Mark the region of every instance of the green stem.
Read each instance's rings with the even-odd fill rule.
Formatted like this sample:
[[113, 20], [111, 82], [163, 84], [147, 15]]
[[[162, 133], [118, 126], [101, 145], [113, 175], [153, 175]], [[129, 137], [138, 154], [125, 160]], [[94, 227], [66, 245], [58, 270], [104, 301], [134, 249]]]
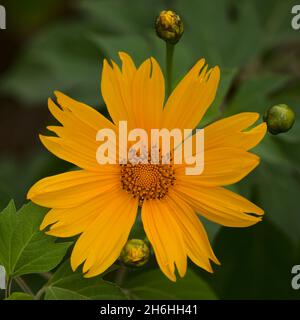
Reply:
[[11, 294], [12, 278], [7, 278], [6, 288], [5, 293], [5, 299], [7, 299]]
[[47, 288], [47, 286], [43, 286], [37, 293], [34, 298], [34, 300], [40, 300], [45, 292]]
[[115, 281], [118, 286], [122, 286], [122, 285], [124, 282], [125, 276], [126, 278], [127, 268], [123, 265], [121, 265], [120, 268], [117, 273]]
[[166, 42], [166, 83], [167, 87], [166, 89], [167, 97], [169, 97], [172, 91], [173, 72], [173, 63], [174, 51], [175, 45]]
[[15, 280], [19, 287], [26, 293], [32, 296], [34, 296], [34, 294], [31, 289], [24, 280], [20, 277], [16, 277]]

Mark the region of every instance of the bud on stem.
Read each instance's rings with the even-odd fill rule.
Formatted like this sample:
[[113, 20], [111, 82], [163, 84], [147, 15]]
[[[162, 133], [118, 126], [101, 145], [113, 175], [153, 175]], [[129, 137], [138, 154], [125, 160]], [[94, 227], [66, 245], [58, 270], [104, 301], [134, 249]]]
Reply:
[[270, 133], [275, 135], [289, 131], [292, 127], [295, 121], [295, 114], [292, 108], [284, 104], [280, 104], [271, 107], [266, 111], [263, 117], [263, 119], [267, 124], [268, 130]]
[[121, 260], [125, 265], [130, 266], [138, 267], [142, 266], [148, 262], [150, 255], [150, 250], [147, 244], [144, 240], [136, 239], [132, 239], [127, 242], [122, 251], [120, 257]]
[[156, 19], [155, 23], [155, 27], [157, 35], [166, 42], [166, 90], [167, 98], [171, 94], [172, 90], [173, 70], [173, 60], [175, 44], [179, 41], [183, 33], [184, 29], [183, 24], [180, 17], [174, 12], [170, 10], [165, 10], [160, 13]]
[[183, 22], [182, 24], [181, 18], [174, 12], [169, 10], [165, 10], [160, 13], [156, 19], [155, 26], [156, 32], [158, 36], [159, 37], [164, 40], [168, 43], [172, 44], [176, 44], [180, 39], [184, 31]]

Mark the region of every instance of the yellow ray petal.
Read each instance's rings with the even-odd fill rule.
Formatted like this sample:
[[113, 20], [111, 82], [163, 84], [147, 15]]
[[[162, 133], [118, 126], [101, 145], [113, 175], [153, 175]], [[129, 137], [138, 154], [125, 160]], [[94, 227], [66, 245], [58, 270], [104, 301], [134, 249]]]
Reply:
[[134, 112], [132, 111], [133, 89], [133, 82], [137, 72], [135, 65], [130, 56], [124, 52], [120, 52], [119, 55], [122, 62], [122, 71], [115, 62], [112, 61], [112, 66], [104, 59], [103, 66], [101, 88], [102, 95], [108, 109], [110, 115], [116, 125], [118, 125], [119, 121], [128, 121], [128, 125], [130, 129], [139, 127], [139, 124], [135, 120]]
[[121, 251], [127, 240], [136, 216], [138, 203], [137, 199], [134, 199], [122, 190], [114, 192], [114, 200], [106, 204], [99, 213], [98, 218], [85, 230], [76, 243], [71, 256], [71, 265], [74, 270], [85, 261], [83, 270], [88, 273], [84, 276], [89, 277], [97, 275], [105, 271], [119, 256]]
[[187, 186], [191, 185], [195, 188], [199, 186], [223, 186], [232, 184], [238, 182], [253, 170], [259, 163], [259, 157], [251, 153], [245, 151], [241, 149], [225, 148], [220, 147], [215, 149], [210, 149], [204, 152], [204, 171], [199, 175], [192, 176], [185, 173], [186, 165], [181, 165], [176, 168], [176, 179], [178, 184], [182, 184]]
[[200, 72], [203, 67], [205, 61], [201, 58], [198, 62], [177, 86], [167, 101], [163, 114], [163, 122], [162, 127], [170, 128], [191, 129], [196, 127], [215, 97], [219, 82], [220, 76], [220, 71], [218, 67], [214, 67], [210, 71], [206, 72], [206, 67]]
[[[66, 106], [71, 104], [71, 102], [66, 102], [68, 98], [63, 98], [65, 109], [60, 109], [50, 98], [48, 101], [49, 110], [53, 115], [63, 126], [51, 126], [47, 128], [58, 135], [59, 139], [52, 137], [42, 137], [41, 140], [49, 151], [54, 153], [55, 155], [80, 167], [88, 170], [97, 171], [99, 170], [99, 166], [96, 160], [96, 152], [101, 143], [101, 142], [96, 141], [97, 130], [96, 129], [95, 123], [87, 123], [87, 117], [79, 118], [81, 112], [86, 112], [82, 109], [87, 109], [87, 115], [90, 112], [89, 107], [79, 107], [80, 112], [78, 114], [77, 110], [78, 106], [74, 108], [75, 103], [69, 110]], [[109, 125], [108, 129], [112, 129], [117, 133], [113, 125], [104, 121], [101, 126], [108, 124]], [[116, 150], [118, 150], [118, 141], [116, 138]], [[70, 110], [75, 110], [75, 113]], [[62, 103], [61, 98], [60, 101]]]
[[76, 144], [78, 149], [84, 148], [82, 152], [86, 152], [94, 157], [95, 157], [98, 146], [99, 146], [95, 139], [96, 135], [92, 136], [88, 136], [84, 131], [74, 130], [74, 128], [78, 129], [78, 127], [74, 126], [73, 128], [69, 127], [55, 126], [49, 126], [46, 128], [50, 131], [54, 132], [58, 137], [67, 142], [73, 143]]
[[174, 273], [175, 270], [174, 265], [175, 263], [181, 277], [183, 277], [186, 271], [187, 261], [183, 238], [180, 229], [171, 212], [166, 199], [145, 201], [142, 208], [142, 219], [144, 228], [147, 236], [153, 247], [157, 261], [163, 273], [172, 281], [176, 281], [176, 277]]
[[72, 112], [74, 116], [75, 116], [88, 126], [92, 128], [97, 131], [101, 129], [106, 128], [115, 130], [115, 126], [106, 118], [93, 108], [83, 103], [77, 101], [73, 99], [58, 91], [56, 91], [55, 94], [57, 98], [57, 101], [61, 106], [64, 110], [68, 110]]
[[253, 148], [261, 142], [261, 141], [264, 137], [267, 131], [267, 126], [265, 122], [264, 122], [248, 131], [243, 132], [236, 137], [231, 136], [233, 137], [230, 141], [230, 135], [228, 138], [226, 142], [226, 144], [230, 146], [230, 142], [231, 140], [233, 142], [232, 145], [245, 150], [249, 150]]
[[27, 198], [41, 206], [55, 208], [69, 208], [74, 207], [106, 191], [114, 185], [119, 184], [119, 170], [118, 166], [106, 166], [101, 168], [103, 170], [98, 173], [83, 171], [77, 171], [69, 172], [42, 179], [32, 186], [27, 195]]
[[94, 155], [91, 153], [89, 148], [83, 145], [79, 149], [77, 143], [73, 141], [66, 140], [61, 138], [44, 136], [40, 135], [40, 140], [48, 150], [59, 158], [74, 164], [80, 168], [92, 171], [98, 171], [101, 166], [97, 163], [96, 152]]
[[48, 212], [43, 221], [40, 227], [41, 230], [46, 228], [47, 226], [51, 225], [50, 229], [47, 234], [59, 237], [71, 237], [81, 233], [88, 229], [96, 220], [108, 203], [115, 200], [115, 194], [114, 192], [120, 188], [119, 183], [118, 185], [114, 185], [104, 193], [102, 193], [91, 199], [73, 208], [63, 209], [53, 209]]
[[118, 125], [118, 122], [121, 121], [128, 120], [128, 104], [130, 103], [131, 97], [128, 97], [129, 91], [130, 86], [131, 88], [131, 83], [124, 83], [124, 79], [120, 70], [118, 66], [115, 63], [112, 68], [107, 61], [108, 60], [104, 60], [103, 65], [102, 77], [101, 84], [101, 90], [103, 98], [108, 109], [110, 115], [116, 125]]
[[161, 121], [163, 108], [165, 92], [164, 78], [161, 70], [158, 64], [154, 58], [150, 58], [143, 63], [139, 68], [134, 78], [133, 85], [133, 94], [132, 109], [131, 111], [134, 115], [136, 122], [138, 128], [148, 129], [159, 128]]
[[266, 132], [266, 124], [262, 123], [259, 125], [247, 131], [244, 131], [255, 123], [259, 117], [259, 114], [257, 113], [244, 112], [233, 116], [222, 119], [213, 123], [209, 125], [204, 129], [205, 139], [205, 150], [220, 147], [231, 147], [240, 148], [245, 150], [249, 150], [255, 146], [261, 141], [264, 136]]
[[136, 72], [136, 67], [132, 59], [127, 53], [123, 52], [119, 52], [119, 56], [122, 62], [122, 73], [126, 80], [130, 82], [133, 78]]
[[180, 185], [176, 185], [174, 189], [179, 196], [187, 201], [191, 205], [193, 209], [206, 218], [225, 226], [238, 227], [245, 227], [250, 226], [262, 220], [261, 217], [257, 217], [252, 215], [246, 214], [249, 213], [259, 215], [263, 215], [264, 211], [257, 206], [241, 196], [226, 189], [218, 187], [209, 188], [205, 187], [198, 187], [195, 190], [192, 186], [188, 187]]
[[215, 133], [216, 135], [220, 134], [224, 131], [231, 130], [229, 131], [239, 132], [249, 127], [255, 123], [259, 118], [259, 114], [255, 112], [241, 112], [243, 113], [236, 114], [232, 116], [216, 121], [209, 125], [205, 128], [208, 132], [212, 134]]
[[212, 273], [211, 265], [210, 267], [209, 258], [217, 264], [220, 264], [213, 251], [211, 247], [205, 230], [201, 222], [197, 216], [192, 208], [172, 191], [170, 191], [167, 197], [171, 199], [169, 203], [173, 210], [173, 214], [177, 222], [180, 227], [182, 235], [184, 239], [187, 252], [192, 261], [202, 268]]

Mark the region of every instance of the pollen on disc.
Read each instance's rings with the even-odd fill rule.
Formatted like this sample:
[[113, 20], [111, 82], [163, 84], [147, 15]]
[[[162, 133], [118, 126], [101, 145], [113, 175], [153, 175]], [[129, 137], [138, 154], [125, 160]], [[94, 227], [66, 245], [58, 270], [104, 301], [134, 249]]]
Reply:
[[175, 173], [174, 169], [172, 165], [162, 164], [138, 164], [134, 165], [129, 163], [121, 165], [121, 184], [123, 189], [128, 192], [132, 194], [134, 198], [139, 198], [139, 205], [142, 206], [144, 200], [161, 199], [167, 194], [169, 187], [173, 185], [175, 180]]

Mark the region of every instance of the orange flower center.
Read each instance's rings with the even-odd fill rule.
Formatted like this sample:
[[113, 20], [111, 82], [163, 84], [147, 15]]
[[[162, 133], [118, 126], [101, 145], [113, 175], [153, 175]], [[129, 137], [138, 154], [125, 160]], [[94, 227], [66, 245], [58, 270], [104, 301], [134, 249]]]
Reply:
[[138, 197], [140, 208], [142, 205], [144, 200], [157, 199], [162, 199], [168, 192], [170, 186], [174, 185], [175, 177], [175, 173], [173, 165], [161, 164], [138, 164], [134, 165], [129, 163], [120, 165], [121, 167], [121, 184], [123, 189], [128, 192], [132, 194], [134, 198]]

